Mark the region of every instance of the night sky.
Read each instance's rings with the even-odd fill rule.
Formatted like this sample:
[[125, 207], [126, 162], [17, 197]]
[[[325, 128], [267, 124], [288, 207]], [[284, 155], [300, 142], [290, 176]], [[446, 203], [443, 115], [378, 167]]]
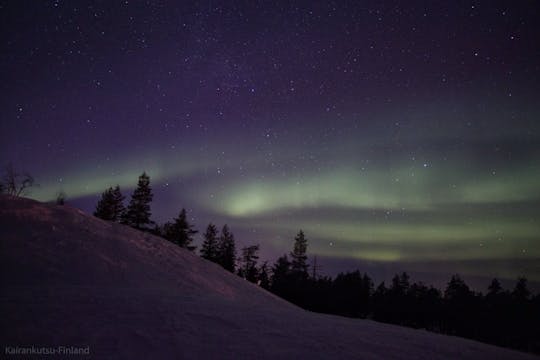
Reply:
[[273, 260], [291, 249], [295, 233], [302, 227], [309, 241], [309, 256], [317, 255], [322, 274], [334, 275], [336, 271], [360, 269], [381, 279], [404, 269], [431, 283], [457, 272], [470, 278], [497, 276], [514, 280], [519, 274], [540, 282], [540, 5], [537, 1], [317, 2], [219, 2], [197, 3], [150, 1], [93, 2], [71, 1], [9, 1], [0, 4], [1, 124], [0, 164], [12, 161], [17, 168], [31, 172], [40, 186], [31, 192], [33, 198], [50, 201], [63, 189], [70, 204], [91, 212], [104, 189], [119, 184], [128, 198], [142, 171], [149, 173], [154, 191], [153, 219], [160, 223], [172, 219], [185, 206], [195, 227], [202, 232], [210, 220], [220, 226], [227, 222], [236, 236], [238, 246], [261, 244], [261, 259]]

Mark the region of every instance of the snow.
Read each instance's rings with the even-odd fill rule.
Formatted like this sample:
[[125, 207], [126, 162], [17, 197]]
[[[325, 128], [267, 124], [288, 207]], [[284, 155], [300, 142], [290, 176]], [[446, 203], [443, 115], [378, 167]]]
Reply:
[[74, 208], [40, 203], [27, 199], [2, 196], [0, 200], [0, 261], [2, 288], [0, 299], [0, 316], [2, 320], [1, 346], [90, 346], [90, 358], [136, 359], [141, 358], [179, 359], [471, 359], [483, 358], [508, 359], [535, 359], [535, 356], [464, 339], [370, 321], [307, 312], [224, 270], [220, 267], [166, 241], [122, 225], [109, 223], [85, 214]]

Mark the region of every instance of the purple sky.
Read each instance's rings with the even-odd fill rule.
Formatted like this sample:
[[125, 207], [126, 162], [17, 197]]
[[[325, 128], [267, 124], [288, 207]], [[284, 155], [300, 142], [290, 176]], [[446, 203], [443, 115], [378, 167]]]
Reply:
[[118, 183], [128, 196], [142, 171], [148, 171], [156, 195], [152, 207], [154, 221], [167, 222], [184, 206], [201, 233], [209, 222], [230, 225], [239, 245], [261, 244], [261, 258], [271, 260], [290, 250], [296, 232], [302, 227], [309, 240], [309, 256], [318, 255], [324, 274], [358, 268], [382, 279], [394, 271], [407, 270], [436, 282], [456, 272], [472, 278], [497, 277], [513, 279], [521, 275], [540, 281], [540, 130], [540, 6], [535, 2], [316, 2], [247, 2], [243, 4], [134, 1], [110, 2], [13, 1], [0, 3], [2, 98], [0, 161], [31, 172], [40, 185], [30, 196], [42, 200], [52, 200], [61, 189], [67, 193], [69, 203], [92, 212], [102, 191]]

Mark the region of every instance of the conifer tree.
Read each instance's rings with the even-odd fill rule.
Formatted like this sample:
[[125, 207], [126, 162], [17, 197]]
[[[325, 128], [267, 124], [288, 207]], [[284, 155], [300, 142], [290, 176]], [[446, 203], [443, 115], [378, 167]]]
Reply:
[[196, 247], [191, 245], [193, 241], [193, 236], [199, 232], [197, 230], [193, 229], [193, 225], [189, 224], [187, 219], [186, 210], [183, 208], [180, 212], [179, 216], [175, 219], [173, 223], [166, 223], [164, 227], [164, 235], [166, 239], [176, 244], [181, 247], [186, 248], [191, 251], [195, 251]]
[[102, 197], [98, 202], [94, 215], [95, 216], [108, 221], [119, 221], [121, 220], [125, 210], [123, 203], [124, 197], [121, 193], [118, 184], [114, 189], [111, 187], [102, 193]]
[[268, 264], [266, 260], [260, 267], [258, 270], [258, 285], [265, 289], [270, 289], [270, 277], [269, 273]]
[[472, 295], [471, 290], [461, 277], [457, 273], [451, 277], [451, 278], [444, 292], [444, 298], [451, 301], [456, 300], [463, 301], [468, 297]]
[[139, 178], [137, 187], [134, 191], [124, 217], [123, 222], [137, 229], [147, 229], [147, 226], [154, 224], [150, 219], [151, 213], [150, 206], [153, 196], [150, 184], [150, 177], [144, 172]]
[[409, 275], [405, 272], [402, 272], [401, 276], [397, 274], [393, 277], [392, 281], [392, 285], [390, 289], [392, 295], [399, 296], [403, 296], [406, 294], [410, 287], [410, 279]]
[[67, 198], [66, 193], [62, 190], [61, 190], [57, 193], [56, 200], [56, 204], [59, 205], [65, 205], [66, 199]]
[[115, 185], [117, 186], [112, 191], [112, 205], [111, 203], [112, 211], [112, 221], [119, 222], [123, 217], [125, 212], [125, 208], [123, 202], [125, 198], [122, 194], [119, 185]]
[[495, 296], [502, 292], [502, 287], [498, 279], [494, 278], [488, 287], [488, 291], [487, 296]]
[[527, 301], [530, 295], [530, 292], [527, 286], [527, 279], [523, 277], [519, 277], [514, 289], [512, 292], [512, 296], [517, 300], [520, 302]]
[[111, 186], [110, 188], [103, 192], [101, 198], [98, 203], [94, 212], [94, 216], [104, 220], [111, 221], [114, 219], [113, 209], [112, 206], [114, 199], [113, 190]]
[[271, 285], [271, 291], [280, 296], [285, 297], [287, 296], [290, 289], [291, 264], [286, 254], [278, 258], [273, 266], [272, 270]]
[[302, 279], [308, 279], [308, 273], [307, 254], [306, 256], [307, 248], [307, 240], [305, 237], [304, 233], [301, 229], [295, 238], [295, 241], [293, 251], [290, 253], [291, 257], [291, 271], [295, 277], [298, 277]]
[[238, 270], [238, 275], [251, 282], [256, 282], [258, 279], [258, 270], [256, 266], [258, 258], [259, 245], [254, 245], [242, 248], [241, 264]]
[[219, 239], [218, 252], [219, 250], [218, 262], [222, 267], [229, 271], [233, 273], [235, 272], [235, 264], [236, 252], [234, 236], [229, 230], [228, 226], [225, 224], [222, 229], [221, 234]]
[[201, 257], [214, 262], [218, 262], [219, 252], [218, 245], [217, 229], [214, 224], [210, 223], [207, 227], [206, 231], [204, 235], [204, 241], [203, 241], [200, 253], [201, 253]]
[[373, 295], [373, 296], [377, 298], [381, 298], [387, 295], [388, 291], [388, 290], [385, 285], [385, 283], [383, 280], [377, 287]]

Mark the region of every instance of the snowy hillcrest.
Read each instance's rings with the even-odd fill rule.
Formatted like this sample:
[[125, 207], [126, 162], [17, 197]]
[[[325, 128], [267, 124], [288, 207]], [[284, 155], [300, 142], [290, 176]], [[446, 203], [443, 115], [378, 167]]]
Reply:
[[535, 356], [463, 339], [369, 321], [307, 312], [234, 275], [186, 250], [162, 239], [119, 224], [110, 223], [85, 214], [75, 208], [40, 203], [29, 199], [0, 196], [0, 260], [2, 288], [0, 299], [2, 326], [1, 344], [8, 359], [7, 347], [55, 347], [59, 346], [89, 347], [90, 358], [134, 359], [138, 358], [183, 359], [315, 359], [538, 359]]

